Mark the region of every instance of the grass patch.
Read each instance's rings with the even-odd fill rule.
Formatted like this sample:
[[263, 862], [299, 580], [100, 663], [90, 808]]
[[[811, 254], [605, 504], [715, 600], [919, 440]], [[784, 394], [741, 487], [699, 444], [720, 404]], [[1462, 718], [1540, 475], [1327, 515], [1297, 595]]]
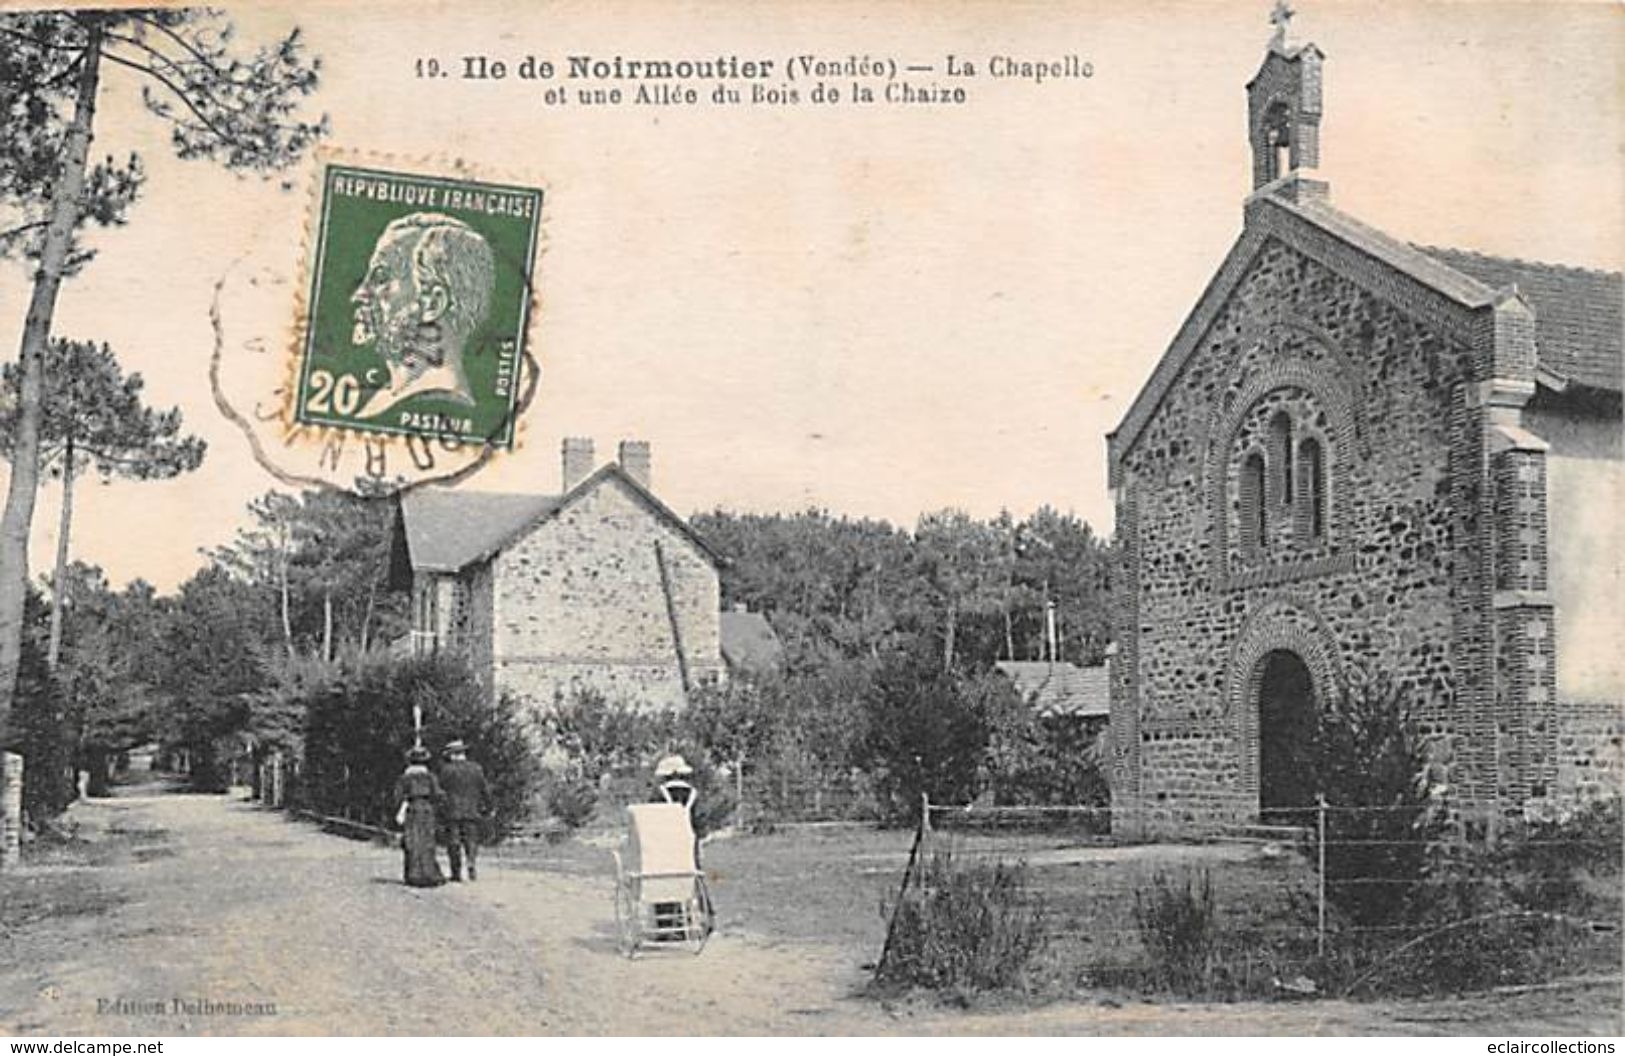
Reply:
[[92, 873], [53, 870], [48, 872], [28, 872], [0, 877], [0, 932], [12, 933], [45, 919], [101, 915], [121, 904], [123, 899], [104, 889]]

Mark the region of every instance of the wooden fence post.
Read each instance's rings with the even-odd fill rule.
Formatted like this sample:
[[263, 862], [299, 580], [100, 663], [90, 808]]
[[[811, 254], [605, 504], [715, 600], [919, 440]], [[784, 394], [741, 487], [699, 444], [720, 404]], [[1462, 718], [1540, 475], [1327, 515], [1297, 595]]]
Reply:
[[927, 793], [922, 793], [922, 814], [916, 830], [896, 899], [889, 919], [881, 953], [875, 964], [873, 977], [876, 981], [882, 978], [892, 951], [894, 931], [898, 914], [902, 911], [911, 883], [916, 881], [922, 848], [929, 831], [929, 798]]
[[1327, 802], [1324, 795], [1317, 795], [1318, 853], [1318, 900], [1317, 943], [1318, 956], [1323, 960], [1325, 956], [1326, 928], [1326, 829]]

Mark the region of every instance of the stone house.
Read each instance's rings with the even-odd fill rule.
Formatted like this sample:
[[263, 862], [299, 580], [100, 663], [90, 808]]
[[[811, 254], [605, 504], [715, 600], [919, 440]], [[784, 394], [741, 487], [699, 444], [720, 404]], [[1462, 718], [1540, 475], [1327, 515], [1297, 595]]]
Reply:
[[1130, 827], [1164, 830], [1246, 823], [1314, 800], [1315, 778], [1305, 752], [1317, 711], [1356, 671], [1390, 676], [1421, 710], [1425, 730], [1449, 746], [1456, 803], [1504, 814], [1619, 787], [1622, 690], [1620, 572], [1622, 279], [1616, 274], [1407, 244], [1336, 209], [1318, 167], [1324, 54], [1312, 44], [1290, 46], [1279, 33], [1247, 89], [1253, 192], [1245, 201], [1243, 231], [1108, 443], [1121, 562], [1114, 589], [1116, 655], [1111, 690], [1112, 792]]
[[656, 497], [650, 488], [651, 452], [646, 442], [622, 442], [617, 460], [595, 469], [592, 440], [571, 437], [564, 441], [562, 491], [549, 494], [505, 494], [429, 488], [408, 492], [401, 500], [395, 524], [391, 563], [391, 584], [412, 591], [412, 652], [419, 654], [450, 650], [465, 656], [492, 692], [511, 691], [544, 706], [582, 686], [650, 707], [682, 706], [693, 688], [722, 680], [718, 558], [689, 525]]

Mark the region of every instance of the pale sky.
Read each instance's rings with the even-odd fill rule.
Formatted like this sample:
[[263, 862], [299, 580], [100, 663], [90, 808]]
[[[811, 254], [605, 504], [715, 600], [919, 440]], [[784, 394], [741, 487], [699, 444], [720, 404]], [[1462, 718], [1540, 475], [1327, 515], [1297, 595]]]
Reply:
[[[455, 3], [238, 6], [244, 38], [302, 25], [326, 72], [314, 105], [331, 115], [336, 147], [412, 158], [457, 157], [500, 178], [540, 181], [547, 189], [534, 348], [544, 374], [518, 449], [470, 483], [476, 489], [557, 491], [560, 437], [592, 435], [605, 458], [623, 436], [652, 441], [655, 488], [675, 509], [795, 510], [812, 506], [911, 525], [921, 511], [956, 505], [980, 516], [1053, 504], [1110, 531], [1104, 443], [1238, 233], [1249, 182], [1243, 87], [1265, 54], [1269, 3], [684, 3]], [[1616, 270], [1624, 257], [1625, 10], [1615, 4], [1301, 2], [1293, 37], [1318, 43], [1327, 56], [1321, 168], [1336, 206], [1405, 240]], [[242, 254], [297, 257], [309, 201], [304, 172], [291, 193], [169, 156], [161, 123], [141, 111], [124, 70], [108, 71], [94, 152], [143, 152], [151, 180], [127, 227], [96, 238], [101, 256], [60, 295], [56, 334], [109, 341], [159, 405], [177, 405], [211, 447], [203, 469], [175, 482], [81, 486], [74, 556], [104, 565], [117, 584], [138, 575], [170, 588], [198, 567], [198, 549], [227, 541], [249, 499], [272, 485], [209, 395], [211, 285]], [[547, 108], [538, 83], [414, 79], [413, 59], [433, 55], [450, 64], [477, 50], [512, 61], [586, 53], [658, 58], [867, 54], [941, 66], [949, 53], [984, 67], [988, 56], [1088, 59], [1094, 78], [1035, 86], [977, 77], [964, 107]], [[0, 269], [0, 348], [16, 349], [29, 288], [21, 265]], [[49, 567], [57, 508], [55, 486], [41, 494], [30, 564]], [[292, 303], [257, 324], [276, 337], [290, 324]]]

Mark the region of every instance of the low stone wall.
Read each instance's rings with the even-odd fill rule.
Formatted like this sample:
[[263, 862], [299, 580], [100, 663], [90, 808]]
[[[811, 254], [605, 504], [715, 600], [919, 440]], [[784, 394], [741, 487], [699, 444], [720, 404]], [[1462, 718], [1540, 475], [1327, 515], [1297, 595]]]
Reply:
[[16, 867], [20, 859], [20, 846], [22, 825], [23, 757], [14, 753], [0, 751], [0, 872]]
[[1625, 707], [1613, 701], [1562, 701], [1558, 709], [1557, 752], [1557, 796], [1564, 800], [1618, 797], [1625, 791]]

